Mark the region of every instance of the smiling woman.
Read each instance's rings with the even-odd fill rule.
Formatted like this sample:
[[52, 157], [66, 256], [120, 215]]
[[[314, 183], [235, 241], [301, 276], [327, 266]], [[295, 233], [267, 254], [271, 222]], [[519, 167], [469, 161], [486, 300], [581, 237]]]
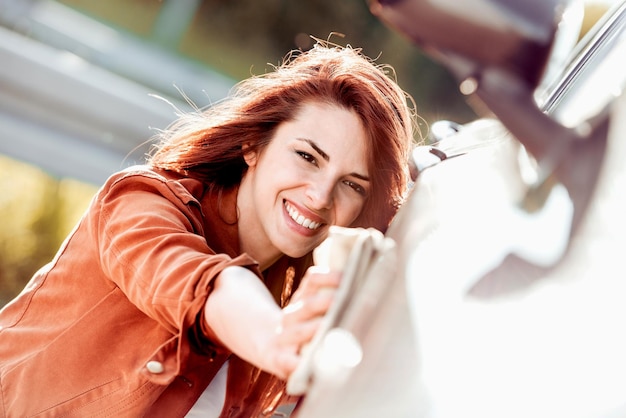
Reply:
[[391, 68], [376, 64], [356, 49], [319, 43], [314, 49], [290, 55], [275, 71], [242, 81], [224, 102], [183, 116], [162, 133], [146, 165], [129, 168], [111, 176], [97, 193], [86, 213], [50, 263], [37, 272], [21, 294], [0, 311], [0, 370], [4, 407], [8, 417], [43, 414], [90, 416], [97, 412], [106, 416], [203, 416], [254, 417], [272, 412], [280, 405], [297, 401], [285, 394], [285, 381], [300, 363], [300, 348], [311, 340], [332, 301], [333, 292], [318, 292], [338, 288], [340, 274], [312, 267], [311, 251], [326, 238], [330, 226], [386, 228], [407, 193], [409, 159], [416, 123], [412, 101], [391, 77]]

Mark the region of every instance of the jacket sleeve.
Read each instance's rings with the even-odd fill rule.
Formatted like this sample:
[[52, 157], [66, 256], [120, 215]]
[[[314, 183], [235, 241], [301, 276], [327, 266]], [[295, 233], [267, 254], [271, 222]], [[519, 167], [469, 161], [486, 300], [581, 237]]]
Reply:
[[153, 174], [127, 175], [120, 178], [113, 178], [103, 187], [94, 210], [93, 231], [99, 246], [100, 263], [105, 275], [121, 289], [132, 303], [175, 335], [196, 329], [195, 322], [200, 314], [212, 288], [212, 280], [227, 266], [244, 266], [256, 271], [256, 262], [245, 254], [232, 258], [225, 254], [216, 254], [208, 245], [204, 237], [200, 204], [180, 183]]

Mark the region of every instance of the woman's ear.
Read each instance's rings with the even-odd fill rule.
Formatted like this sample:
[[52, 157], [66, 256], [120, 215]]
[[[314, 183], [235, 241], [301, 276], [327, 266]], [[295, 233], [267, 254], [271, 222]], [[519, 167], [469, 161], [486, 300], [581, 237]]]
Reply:
[[257, 161], [257, 157], [258, 155], [256, 151], [249, 149], [251, 148], [249, 144], [244, 144], [242, 147], [244, 160], [249, 167], [252, 167], [256, 165]]

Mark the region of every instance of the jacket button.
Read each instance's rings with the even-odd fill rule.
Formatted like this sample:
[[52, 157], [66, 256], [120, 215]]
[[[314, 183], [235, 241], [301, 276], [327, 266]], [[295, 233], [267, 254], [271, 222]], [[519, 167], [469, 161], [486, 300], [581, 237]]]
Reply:
[[146, 365], [147, 370], [150, 372], [154, 374], [159, 374], [164, 372], [164, 367], [162, 363], [158, 361], [149, 361]]

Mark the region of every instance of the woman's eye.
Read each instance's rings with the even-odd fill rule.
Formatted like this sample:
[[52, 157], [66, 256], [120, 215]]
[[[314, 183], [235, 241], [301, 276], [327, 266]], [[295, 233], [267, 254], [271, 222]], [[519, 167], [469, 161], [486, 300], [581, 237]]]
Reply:
[[366, 190], [360, 185], [359, 184], [349, 180], [345, 180], [344, 183], [345, 184], [351, 188], [359, 194], [363, 196], [367, 195], [366, 194]]
[[315, 158], [310, 154], [304, 151], [296, 151], [297, 154], [303, 159], [308, 162], [312, 164], [317, 165], [317, 162]]

